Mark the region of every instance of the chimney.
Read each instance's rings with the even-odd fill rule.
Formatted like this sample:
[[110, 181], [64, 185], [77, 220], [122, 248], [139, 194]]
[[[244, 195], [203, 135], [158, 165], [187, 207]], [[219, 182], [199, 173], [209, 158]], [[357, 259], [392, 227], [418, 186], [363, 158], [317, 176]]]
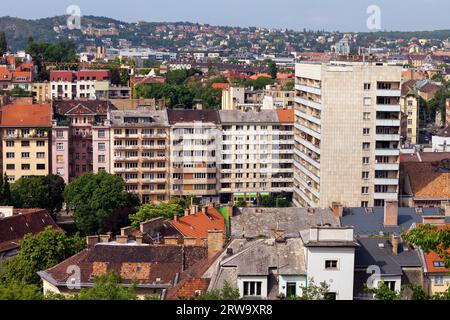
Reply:
[[97, 236], [87, 236], [86, 239], [86, 243], [88, 248], [92, 248], [96, 246], [95, 245], [99, 243], [99, 237]]
[[197, 239], [194, 237], [186, 237], [182, 240], [184, 240], [184, 245], [187, 246], [196, 246], [197, 242]]
[[111, 237], [109, 234], [105, 234], [107, 235], [101, 235], [99, 236], [101, 244], [102, 243], [108, 243], [110, 241]]
[[399, 237], [395, 235], [392, 235], [391, 240], [392, 247], [393, 253], [394, 255], [398, 255], [399, 245]]
[[423, 216], [422, 218], [422, 222], [423, 224], [440, 225], [444, 225], [446, 224], [446, 220], [445, 216]]
[[212, 257], [223, 249], [224, 243], [224, 236], [223, 231], [219, 230], [212, 230], [208, 231], [208, 238], [207, 242], [208, 250], [208, 258]]
[[121, 228], [121, 236], [128, 236], [132, 234], [132, 230], [133, 231], [131, 226], [129, 227], [127, 227]]
[[331, 207], [334, 216], [338, 219], [342, 217], [343, 215], [343, 205], [337, 202], [333, 202], [332, 205], [332, 209]]
[[184, 214], [185, 218], [186, 217], [190, 215], [190, 210], [189, 209], [185, 209]]
[[384, 214], [384, 226], [397, 226], [398, 224], [398, 201], [394, 200], [388, 200], [390, 201], [385, 201]]
[[136, 236], [136, 244], [141, 245], [143, 244], [143, 236]]
[[206, 207], [202, 207], [202, 210], [201, 210], [203, 214], [205, 214], [206, 216], [207, 212], [207, 208]]
[[284, 230], [272, 230], [273, 237], [277, 243], [281, 243], [285, 242], [285, 235]]
[[191, 205], [190, 208], [190, 214], [192, 215], [196, 214], [199, 210], [199, 206], [197, 205]]
[[116, 242], [120, 244], [127, 244], [128, 240], [128, 236], [124, 236], [120, 235], [121, 236], [116, 236]]
[[173, 222], [178, 222], [179, 218], [177, 214], [175, 214], [173, 220], [175, 221]]

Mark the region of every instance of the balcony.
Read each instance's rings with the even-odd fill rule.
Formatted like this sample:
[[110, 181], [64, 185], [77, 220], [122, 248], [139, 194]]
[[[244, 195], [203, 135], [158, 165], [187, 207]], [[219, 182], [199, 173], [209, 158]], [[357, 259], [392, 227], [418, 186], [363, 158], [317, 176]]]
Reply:
[[390, 89], [392, 90], [384, 89], [377, 89], [376, 93], [378, 97], [400, 97], [401, 95], [401, 90], [399, 89]]
[[295, 110], [295, 115], [302, 118], [307, 120], [320, 126], [321, 124], [321, 119], [317, 117], [306, 113], [299, 110]]
[[306, 195], [303, 191], [298, 188], [294, 188], [294, 192], [298, 194], [310, 207], [317, 207], [318, 204], [312, 199]]
[[315, 167], [320, 170], [320, 163], [316, 160], [304, 153], [297, 149], [295, 149], [295, 154]]
[[400, 120], [394, 119], [377, 119], [376, 122], [376, 126], [389, 126], [400, 127]]
[[398, 171], [400, 165], [397, 163], [378, 163], [376, 164], [375, 165], [375, 170], [380, 171]]
[[295, 102], [309, 107], [313, 108], [317, 110], [322, 110], [322, 105], [319, 103], [306, 99], [298, 97], [296, 97], [295, 100]]
[[377, 200], [381, 199], [384, 200], [397, 200], [398, 198], [398, 193], [374, 193], [374, 199]]
[[302, 91], [317, 95], [321, 95], [321, 88], [320, 88], [309, 86], [302, 84], [296, 84], [295, 87], [296, 90]]
[[302, 144], [302, 145], [318, 154], [320, 154], [320, 146], [316, 146], [314, 145], [308, 141], [304, 139], [300, 138], [301, 139], [295, 139], [298, 143]]
[[320, 178], [309, 170], [302, 165], [296, 162], [295, 165], [296, 169], [297, 168], [307, 176], [316, 182], [316, 183], [320, 183]]
[[398, 149], [376, 149], [375, 151], [375, 155], [378, 156], [399, 156], [400, 154], [400, 150]]
[[303, 125], [300, 125], [296, 123], [295, 126], [295, 128], [310, 135], [311, 136], [315, 137], [315, 138], [320, 140], [321, 138], [321, 133], [318, 132]]
[[376, 111], [383, 112], [400, 112], [401, 110], [401, 106], [399, 105], [394, 105], [384, 104], [382, 105], [376, 105]]
[[398, 179], [380, 178], [375, 178], [374, 183], [376, 185], [384, 185], [397, 186], [399, 181]]
[[375, 139], [376, 137], [376, 141], [400, 141], [400, 135], [398, 134], [376, 134]]

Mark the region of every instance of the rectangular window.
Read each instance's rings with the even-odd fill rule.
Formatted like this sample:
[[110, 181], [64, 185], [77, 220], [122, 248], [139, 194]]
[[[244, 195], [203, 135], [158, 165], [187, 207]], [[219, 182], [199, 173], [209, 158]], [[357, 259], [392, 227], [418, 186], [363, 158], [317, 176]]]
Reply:
[[365, 195], [369, 194], [369, 187], [362, 187], [362, 194]]
[[98, 146], [98, 150], [100, 151], [104, 151], [106, 148], [105, 143], [99, 143]]
[[7, 152], [9, 153], [6, 153], [6, 157], [12, 159], [10, 158], [15, 158], [15, 154], [11, 152]]
[[365, 97], [363, 101], [364, 101], [364, 106], [371, 106], [372, 104], [372, 98], [368, 97]]
[[37, 141], [36, 144], [37, 147], [45, 147], [45, 141], [39, 140], [41, 141]]
[[370, 148], [370, 143], [363, 143], [362, 149], [365, 150], [369, 150]]
[[15, 170], [15, 165], [13, 164], [7, 164], [6, 167], [7, 170]]
[[361, 203], [361, 207], [366, 208], [369, 206], [369, 202], [367, 201], [362, 201]]
[[56, 146], [56, 150], [59, 151], [63, 151], [64, 149], [64, 144], [62, 143], [57, 143]]
[[30, 153], [28, 152], [22, 152], [21, 157], [25, 159], [30, 158]]
[[439, 286], [443, 286], [444, 284], [444, 277], [442, 276], [435, 276], [434, 279], [435, 285]]
[[30, 170], [30, 164], [22, 164], [21, 167], [22, 170]]
[[362, 173], [362, 179], [364, 180], [368, 180], [369, 178], [369, 172], [365, 172], [367, 171], [363, 172]]
[[64, 138], [64, 131], [60, 130], [59, 129], [56, 133], [56, 137], [59, 138]]
[[262, 282], [258, 281], [246, 281], [243, 283], [244, 289], [244, 293], [243, 295], [247, 297], [254, 297], [261, 296]]
[[15, 146], [15, 142], [13, 141], [7, 141], [6, 143], [6, 147], [14, 147]]
[[46, 165], [44, 164], [37, 164], [36, 167], [37, 170], [46, 170]]
[[371, 84], [369, 83], [364, 83], [364, 90], [367, 91], [371, 89]]
[[371, 113], [369, 112], [364, 112], [363, 115], [363, 120], [365, 121], [369, 121], [371, 118]]
[[98, 158], [98, 162], [101, 163], [105, 163], [105, 155], [99, 155]]
[[37, 151], [36, 156], [38, 159], [42, 159], [45, 158], [45, 153], [43, 152], [38, 152]]
[[370, 129], [368, 128], [363, 128], [363, 135], [369, 135], [370, 133]]
[[338, 260], [326, 260], [325, 263], [325, 269], [337, 269], [338, 267]]
[[99, 130], [98, 133], [98, 138], [105, 138], [105, 130]]
[[22, 141], [21, 144], [22, 147], [30, 147], [30, 141]]

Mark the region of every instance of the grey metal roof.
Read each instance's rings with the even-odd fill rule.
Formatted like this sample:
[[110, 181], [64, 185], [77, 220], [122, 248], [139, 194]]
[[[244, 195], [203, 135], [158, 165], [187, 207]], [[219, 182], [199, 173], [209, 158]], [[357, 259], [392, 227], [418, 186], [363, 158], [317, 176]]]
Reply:
[[306, 267], [302, 241], [299, 237], [292, 239], [288, 239], [282, 243], [276, 243], [274, 239], [270, 239], [266, 240], [262, 239], [253, 241], [248, 247], [230, 257], [225, 259], [220, 265], [225, 268], [230, 267], [236, 267], [238, 276], [265, 276], [269, 275], [269, 269], [277, 269], [280, 274], [287, 275], [297, 275], [306, 274]]
[[372, 235], [377, 235], [383, 232], [393, 233], [400, 235], [402, 231], [407, 230], [415, 223], [421, 223], [424, 216], [442, 215], [441, 209], [437, 208], [423, 208], [422, 213], [416, 212], [416, 208], [399, 207], [398, 212], [398, 226], [390, 227], [384, 227], [384, 207], [374, 207], [372, 213], [368, 213], [365, 208], [348, 208], [344, 209], [344, 214], [341, 220], [341, 226], [353, 226], [354, 228], [355, 235], [365, 236]]
[[286, 238], [291, 238], [300, 237], [300, 232], [311, 227], [329, 225], [332, 227], [339, 227], [340, 223], [333, 215], [331, 209], [315, 209], [315, 213], [308, 213], [307, 208], [242, 208], [238, 214], [231, 219], [231, 234], [233, 238], [256, 238], [261, 236], [268, 237], [272, 237], [272, 230], [276, 229], [283, 230]]
[[277, 112], [274, 110], [267, 110], [255, 111], [251, 110], [247, 111], [233, 110], [220, 110], [219, 113], [220, 119], [222, 124], [227, 124], [227, 123], [231, 124], [250, 123], [263, 123], [261, 124], [279, 123]]
[[[116, 110], [111, 112], [110, 119], [113, 127], [121, 126], [132, 127], [165, 127], [169, 126], [167, 111], [163, 110], [154, 111], [146, 110]], [[148, 117], [152, 118], [151, 122], [129, 123], [125, 123], [124, 120], [125, 117], [148, 118]]]
[[[359, 238], [358, 241], [360, 245], [355, 251], [355, 268], [366, 268], [373, 265], [380, 267], [381, 274], [386, 275], [402, 275], [402, 268], [407, 267], [421, 267], [421, 263], [418, 252], [410, 247], [408, 251], [404, 250], [404, 244], [400, 243], [399, 248], [398, 255], [393, 254], [390, 240], [386, 238]], [[380, 247], [379, 244], [383, 244], [383, 247]]]

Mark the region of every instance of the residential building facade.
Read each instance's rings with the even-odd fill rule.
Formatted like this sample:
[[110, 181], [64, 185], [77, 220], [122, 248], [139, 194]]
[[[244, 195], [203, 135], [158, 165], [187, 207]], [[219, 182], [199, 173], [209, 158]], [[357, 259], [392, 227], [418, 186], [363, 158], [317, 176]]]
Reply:
[[93, 100], [98, 99], [108, 99], [110, 83], [110, 72], [107, 70], [82, 70], [77, 72], [71, 71], [50, 71], [50, 95], [53, 100], [62, 100], [85, 99]]
[[345, 206], [380, 206], [387, 200], [398, 198], [398, 189], [400, 129], [400, 91], [401, 67], [372, 62], [349, 62], [342, 61], [325, 63], [307, 62], [296, 63], [295, 133], [295, 176], [294, 203], [298, 206], [323, 207], [331, 206], [333, 202], [339, 202]]

